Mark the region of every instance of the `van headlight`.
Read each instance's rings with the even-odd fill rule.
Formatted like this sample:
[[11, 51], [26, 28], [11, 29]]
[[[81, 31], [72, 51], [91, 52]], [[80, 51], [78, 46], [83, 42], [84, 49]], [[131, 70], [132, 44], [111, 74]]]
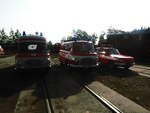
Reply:
[[96, 61], [98, 62], [99, 61], [99, 57], [97, 55], [96, 57]]
[[75, 61], [77, 59], [75, 57], [71, 55], [70, 58], [71, 60]]
[[75, 61], [76, 61], [76, 58], [74, 56], [70, 55], [68, 55], [68, 59]]

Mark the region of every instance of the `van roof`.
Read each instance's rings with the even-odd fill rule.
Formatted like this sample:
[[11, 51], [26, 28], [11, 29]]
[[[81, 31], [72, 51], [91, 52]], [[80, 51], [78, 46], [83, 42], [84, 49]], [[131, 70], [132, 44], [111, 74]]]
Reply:
[[35, 35], [26, 35], [24, 36], [19, 37], [21, 38], [44, 38], [46, 37]]
[[22, 40], [41, 40], [46, 41], [45, 37], [41, 36], [33, 35], [25, 35], [27, 36], [22, 36], [18, 39], [19, 41]]
[[75, 41], [70, 41], [62, 42], [62, 44], [73, 43], [77, 43], [75, 42], [79, 43], [77, 42], [82, 43], [93, 43], [90, 41], [81, 40], [77, 40]]

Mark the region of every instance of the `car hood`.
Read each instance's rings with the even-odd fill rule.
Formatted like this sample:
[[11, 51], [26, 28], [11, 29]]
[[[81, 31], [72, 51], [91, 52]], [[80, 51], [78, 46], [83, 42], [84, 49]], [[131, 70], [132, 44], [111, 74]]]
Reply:
[[119, 54], [120, 55], [111, 55], [112, 57], [123, 60], [131, 60], [135, 59], [131, 56], [127, 56]]

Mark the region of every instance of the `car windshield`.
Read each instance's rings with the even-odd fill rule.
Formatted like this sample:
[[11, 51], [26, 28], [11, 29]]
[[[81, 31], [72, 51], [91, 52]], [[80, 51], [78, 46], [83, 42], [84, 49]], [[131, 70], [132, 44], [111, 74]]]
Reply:
[[74, 43], [73, 48], [73, 52], [94, 52], [94, 45], [91, 43]]
[[105, 52], [109, 54], [120, 54], [118, 50], [119, 49], [105, 49]]
[[18, 52], [21, 53], [40, 53], [38, 52], [42, 53], [40, 52], [45, 53], [47, 51], [47, 47], [46, 43], [40, 42], [22, 42], [18, 44]]

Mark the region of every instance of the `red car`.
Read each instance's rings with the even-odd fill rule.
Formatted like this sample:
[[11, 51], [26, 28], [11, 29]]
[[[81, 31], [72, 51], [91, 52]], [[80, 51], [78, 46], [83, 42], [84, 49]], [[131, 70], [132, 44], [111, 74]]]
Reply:
[[98, 54], [98, 56], [102, 66], [108, 66], [110, 68], [119, 67], [123, 67], [127, 69], [131, 66], [134, 65], [134, 58], [130, 56], [126, 56], [119, 53], [121, 52], [117, 51], [119, 50], [111, 47], [97, 47], [96, 50]]

